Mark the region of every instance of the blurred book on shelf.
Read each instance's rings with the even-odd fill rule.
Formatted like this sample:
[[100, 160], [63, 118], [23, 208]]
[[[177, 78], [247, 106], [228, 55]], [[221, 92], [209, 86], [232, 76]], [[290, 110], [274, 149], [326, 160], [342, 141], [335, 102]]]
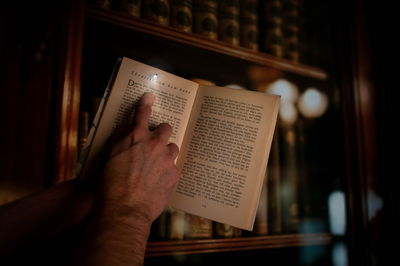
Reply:
[[175, 28], [179, 29], [186, 32], [192, 32], [193, 22], [193, 0], [171, 0], [170, 3], [171, 8], [171, 12], [170, 25]]
[[166, 208], [164, 210], [157, 219], [153, 222], [151, 226], [151, 230], [149, 238], [149, 240], [153, 241], [164, 240], [168, 239], [168, 229], [169, 231], [168, 224], [168, 220], [169, 210], [170, 209]]
[[263, 38], [262, 43], [263, 45], [261, 49], [267, 53], [277, 57], [283, 57], [284, 53], [283, 38], [283, 27], [282, 4], [282, 0], [266, 0], [260, 8], [262, 16], [261, 18], [263, 25], [263, 30], [262, 34]]
[[268, 178], [269, 178], [268, 174], [268, 170], [267, 170], [263, 185], [256, 216], [254, 226], [254, 234], [257, 235], [266, 235], [269, 233], [268, 216]]
[[282, 222], [281, 218], [282, 214], [281, 205], [281, 189], [280, 178], [281, 180], [279, 145], [279, 133], [276, 129], [272, 143], [270, 157], [268, 163], [267, 169], [268, 207], [268, 221], [270, 234], [278, 234], [282, 232]]
[[291, 61], [298, 63], [300, 60], [299, 34], [300, 30], [299, 4], [299, 0], [283, 0], [283, 19], [285, 23], [283, 23], [283, 42], [284, 52], [283, 57]]
[[142, 18], [162, 25], [167, 26], [170, 24], [170, 4], [168, 0], [142, 0]]
[[184, 234], [184, 238], [186, 239], [190, 239], [211, 238], [213, 235], [213, 223], [211, 220], [199, 216], [186, 213], [185, 215]]
[[201, 35], [211, 39], [218, 39], [218, 1], [214, 0], [194, 0], [194, 32]]
[[112, 4], [112, 0], [88, 0], [88, 3], [100, 8], [111, 10], [113, 5]]
[[218, 8], [218, 39], [222, 41], [233, 45], [238, 46], [240, 42], [239, 25], [239, 0], [220, 0]]
[[255, 51], [257, 51], [259, 47], [258, 43], [259, 41], [259, 31], [258, 8], [258, 0], [241, 0], [240, 3], [240, 10], [239, 8], [240, 14], [239, 22], [240, 28], [240, 45]]
[[300, 175], [299, 171], [298, 144], [297, 138], [298, 134], [296, 127], [296, 124], [289, 124], [279, 123], [280, 125], [278, 129], [280, 134], [279, 140], [281, 171], [281, 193], [282, 229], [283, 233], [297, 233], [300, 222], [299, 190]]
[[230, 225], [216, 222], [214, 222], [213, 236], [217, 238], [225, 238], [240, 237], [242, 234], [242, 230], [239, 228], [234, 227]]
[[167, 207], [166, 213], [167, 227], [166, 234], [167, 232], [167, 239], [174, 240], [180, 240], [184, 239], [185, 217], [185, 212], [182, 211], [172, 207]]
[[141, 16], [141, 0], [119, 0], [116, 5], [118, 5], [117, 10], [122, 13], [125, 14], [129, 15], [133, 17], [140, 18]]

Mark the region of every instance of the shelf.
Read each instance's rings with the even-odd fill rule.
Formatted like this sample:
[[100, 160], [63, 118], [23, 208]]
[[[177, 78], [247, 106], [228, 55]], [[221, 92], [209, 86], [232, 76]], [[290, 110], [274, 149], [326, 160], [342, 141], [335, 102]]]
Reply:
[[204, 253], [228, 251], [249, 250], [290, 247], [316, 245], [326, 245], [331, 243], [333, 238], [330, 234], [324, 233], [320, 233], [318, 234], [308, 234], [261, 236], [234, 238], [212, 239], [186, 240], [160, 241], [158, 242], [149, 242], [147, 246], [146, 253], [146, 257], [155, 256], [176, 255], [185, 254]]
[[296, 63], [260, 52], [256, 52], [246, 48], [233, 46], [218, 40], [212, 40], [196, 34], [184, 32], [167, 26], [164, 26], [141, 19], [132, 17], [115, 11], [102, 9], [89, 6], [86, 9], [86, 16], [90, 18], [105, 22], [110, 24], [140, 32], [166, 40], [177, 42], [189, 46], [194, 47], [237, 58], [263, 66], [312, 78], [320, 80], [326, 80], [327, 74], [325, 71], [315, 67]]

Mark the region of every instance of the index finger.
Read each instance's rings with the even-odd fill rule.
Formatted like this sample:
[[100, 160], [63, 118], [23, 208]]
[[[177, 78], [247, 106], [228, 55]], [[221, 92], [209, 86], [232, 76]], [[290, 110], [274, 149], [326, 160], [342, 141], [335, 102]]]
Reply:
[[142, 97], [139, 101], [137, 106], [135, 112], [133, 119], [133, 122], [135, 126], [136, 127], [148, 129], [149, 120], [152, 110], [152, 106], [154, 102], [155, 98], [155, 95], [147, 92]]

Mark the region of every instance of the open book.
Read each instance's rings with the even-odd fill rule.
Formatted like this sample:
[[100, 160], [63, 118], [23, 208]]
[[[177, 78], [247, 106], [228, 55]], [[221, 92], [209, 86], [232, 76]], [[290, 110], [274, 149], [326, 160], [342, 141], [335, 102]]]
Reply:
[[92, 125], [85, 148], [86, 158], [81, 162], [80, 169], [85, 172], [92, 167], [107, 141], [119, 125], [132, 119], [135, 105], [145, 92], [153, 92], [156, 96], [150, 121], [150, 126], [155, 126], [162, 122], [167, 122], [174, 128], [170, 141], [176, 143], [180, 148], [180, 153], [176, 161], [178, 168], [182, 171], [182, 175], [173, 193], [170, 206], [192, 214], [247, 230], [252, 230], [257, 209], [277, 117], [280, 97], [259, 92], [240, 90], [214, 86], [201, 86], [194, 82], [124, 57], [118, 61]]

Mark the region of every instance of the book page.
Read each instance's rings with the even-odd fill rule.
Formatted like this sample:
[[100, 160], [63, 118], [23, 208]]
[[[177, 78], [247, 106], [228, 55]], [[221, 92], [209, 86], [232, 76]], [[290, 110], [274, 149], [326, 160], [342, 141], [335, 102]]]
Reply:
[[178, 162], [178, 166], [182, 171], [182, 175], [175, 190], [170, 205], [187, 212], [205, 217], [218, 222], [224, 223], [247, 230], [252, 230], [261, 191], [271, 144], [276, 122], [279, 104], [279, 97], [256, 92], [244, 91], [212, 86], [200, 86], [197, 95], [197, 99], [192, 111], [192, 115]]
[[167, 122], [173, 127], [173, 131], [170, 141], [176, 143], [179, 147], [181, 146], [193, 103], [195, 98], [198, 85], [197, 83], [187, 80], [161, 70], [127, 58], [123, 58], [115, 79], [108, 96], [101, 111], [102, 113], [101, 118], [92, 127], [93, 131], [90, 136], [92, 139], [89, 144], [89, 150], [86, 163], [85, 168], [89, 167], [99, 154], [110, 137], [121, 125], [128, 124], [133, 120], [135, 106], [138, 101], [145, 92], [152, 92], [156, 97], [152, 110], [152, 114], [150, 120], [150, 127], [154, 127], [163, 122]]

